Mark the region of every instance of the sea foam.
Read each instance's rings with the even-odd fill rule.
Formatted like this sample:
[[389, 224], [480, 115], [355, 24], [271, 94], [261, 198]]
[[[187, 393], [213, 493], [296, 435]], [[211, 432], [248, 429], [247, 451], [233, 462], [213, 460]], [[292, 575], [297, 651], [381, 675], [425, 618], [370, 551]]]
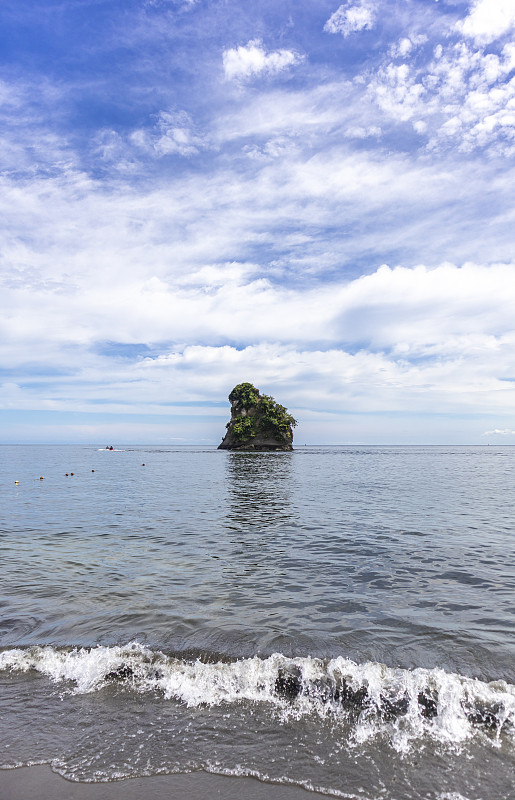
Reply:
[[515, 741], [515, 686], [502, 681], [488, 683], [438, 669], [412, 669], [391, 668], [376, 662], [357, 663], [342, 656], [327, 660], [308, 657], [289, 658], [277, 653], [265, 658], [255, 657], [232, 661], [187, 660], [149, 649], [135, 641], [125, 646], [82, 648], [30, 647], [26, 649], [9, 649], [0, 653], [0, 670], [26, 673], [33, 671], [45, 675], [71, 693], [97, 692], [113, 684], [126, 691], [160, 694], [165, 700], [175, 700], [191, 707], [226, 705], [243, 702], [271, 704], [285, 720], [314, 714], [351, 725], [351, 743], [358, 745], [378, 735], [385, 736], [397, 751], [408, 751], [413, 742], [427, 736], [444, 744], [457, 745], [476, 735], [481, 735], [497, 745], [505, 736]]

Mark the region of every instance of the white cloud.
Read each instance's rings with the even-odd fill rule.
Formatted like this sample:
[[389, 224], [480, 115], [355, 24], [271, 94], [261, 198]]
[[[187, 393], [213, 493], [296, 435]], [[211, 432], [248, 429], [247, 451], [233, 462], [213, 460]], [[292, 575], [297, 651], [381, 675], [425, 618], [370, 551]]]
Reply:
[[490, 43], [511, 31], [515, 26], [515, 3], [511, 0], [475, 0], [467, 17], [455, 27], [465, 35], [473, 39], [479, 45], [484, 45]]
[[[350, 230], [369, 213], [379, 217], [402, 199], [432, 204], [435, 194], [452, 189], [445, 175], [412, 168], [400, 159], [387, 164], [364, 156], [334, 154], [262, 169], [239, 183], [230, 174], [184, 179], [146, 193], [119, 189], [109, 192], [80, 175], [13, 188], [4, 177], [0, 203], [10, 236], [3, 241], [3, 312], [0, 322], [0, 362], [15, 375], [0, 395], [3, 408], [66, 410], [72, 402], [77, 411], [102, 411], [171, 414], [168, 400], [224, 399], [234, 384], [247, 377], [290, 407], [305, 406], [297, 416], [313, 418], [312, 408], [329, 415], [332, 408], [349, 412], [496, 413], [510, 425], [515, 386], [509, 381], [514, 346], [515, 264], [382, 268], [360, 278], [335, 277], [330, 286], [302, 281], [318, 263], [310, 225], [322, 226], [345, 213]], [[276, 238], [294, 254], [297, 246], [306, 260], [289, 287], [277, 285], [265, 277], [272, 268], [262, 261], [224, 259], [221, 254], [244, 253], [249, 241], [263, 242], [271, 249]], [[95, 348], [104, 341], [155, 344], [156, 355], [129, 359], [100, 355]], [[223, 426], [224, 412], [215, 411], [222, 424], [213, 422], [207, 435], [202, 424], [159, 425], [160, 435], [211, 436], [215, 442]], [[36, 362], [43, 381], [26, 387], [16, 370], [28, 360]], [[403, 233], [397, 230], [380, 233], [381, 246]], [[356, 234], [352, 246], [361, 253], [367, 242]], [[413, 235], [427, 242], [432, 238], [416, 226]], [[297, 223], [298, 242], [286, 223], [293, 218]], [[154, 441], [151, 429], [142, 427], [141, 436]], [[329, 437], [340, 430], [331, 416]], [[26, 220], [29, 216], [33, 233], [27, 240]], [[89, 428], [83, 438], [100, 438]], [[59, 374], [45, 380], [45, 369]], [[461, 194], [464, 177], [455, 178]], [[319, 430], [313, 421], [305, 430]]]
[[373, 28], [376, 16], [376, 3], [371, 0], [358, 0], [355, 2], [348, 0], [348, 2], [340, 6], [325, 23], [324, 30], [332, 34], [341, 33], [345, 38], [353, 33]]
[[404, 36], [398, 43], [390, 48], [390, 54], [392, 58], [399, 57], [405, 57], [411, 52], [413, 48], [413, 44], [410, 38]]
[[129, 141], [134, 145], [158, 156], [176, 154], [186, 157], [194, 155], [208, 145], [207, 137], [203, 136], [195, 127], [191, 117], [184, 111], [161, 111], [157, 116], [156, 124], [152, 130], [140, 129], [133, 132], [129, 137]]
[[302, 58], [298, 53], [285, 49], [268, 52], [264, 49], [261, 39], [255, 39], [250, 41], [244, 46], [228, 49], [223, 52], [223, 65], [226, 79], [241, 80], [260, 75], [272, 75], [300, 62]]
[[348, 138], [362, 139], [371, 138], [378, 138], [381, 136], [382, 132], [381, 128], [376, 125], [371, 125], [367, 127], [357, 126], [351, 126], [345, 129], [345, 136]]
[[24, 400], [24, 394], [20, 386], [12, 382], [6, 382], [0, 385], [0, 408], [7, 409], [18, 409], [23, 406]]
[[[484, 50], [485, 32], [477, 21], [482, 2], [473, 4], [459, 34], [444, 27], [454, 15], [434, 13], [434, 4], [397, 3], [389, 20], [379, 18], [379, 2], [343, 2], [324, 28], [345, 37], [378, 26], [380, 35], [366, 35], [371, 52], [348, 50], [344, 61], [322, 52], [291, 81], [256, 81], [251, 91], [243, 91], [240, 82], [285, 73], [302, 60], [294, 49], [268, 49], [259, 39], [223, 52], [226, 81], [218, 80], [224, 38], [201, 40], [210, 15], [140, 14], [140, 26], [126, 34], [136, 60], [130, 92], [103, 132], [68, 125], [80, 85], [38, 88], [1, 82], [0, 276], [3, 311], [0, 317], [1, 402], [6, 409], [97, 410], [171, 415], [169, 401], [224, 399], [235, 382], [249, 378], [287, 403], [306, 406], [299, 416], [334, 420], [338, 412], [398, 413], [399, 431], [409, 413], [483, 414], [489, 421], [474, 422], [473, 432], [513, 430], [514, 273], [513, 250], [515, 167], [485, 155], [510, 155], [515, 149], [515, 45], [503, 39]], [[93, 83], [85, 88], [108, 105], [118, 84]], [[200, 417], [204, 412], [177, 406], [177, 413]], [[181, 437], [180, 421], [166, 435]], [[177, 10], [183, 3], [151, 1]], [[137, 58], [149, 42], [160, 46]], [[200, 35], [189, 57], [193, 29]], [[497, 30], [509, 31], [497, 14]]]
[[339, 127], [343, 122], [361, 125], [364, 112], [359, 103], [359, 97], [355, 87], [349, 81], [340, 80], [319, 84], [312, 88], [299, 90], [271, 89], [249, 97], [245, 103], [235, 109], [220, 115], [216, 122], [216, 139], [220, 144], [251, 137], [261, 143], [264, 136], [268, 140], [276, 140], [281, 136], [281, 143], [285, 144], [286, 136], [293, 145], [299, 142], [310, 145], [315, 137], [319, 138], [322, 146], [326, 143], [326, 136]]
[[404, 58], [413, 52], [417, 48], [428, 41], [428, 37], [424, 34], [413, 34], [408, 37], [403, 37], [395, 44], [390, 47], [389, 54], [391, 58]]
[[510, 436], [515, 435], [515, 430], [507, 428], [505, 429], [495, 429], [486, 431], [481, 435], [486, 436], [498, 435], [501, 436]]
[[400, 121], [406, 121], [411, 119], [424, 108], [422, 98], [427, 91], [424, 85], [416, 80], [407, 63], [399, 65], [391, 63], [379, 71], [378, 78], [370, 84], [379, 105], [382, 109]]
[[[115, 405], [122, 399], [133, 409], [165, 413], [167, 399], [184, 400], [218, 396], [245, 374], [267, 387], [281, 382], [295, 402], [318, 408], [342, 407], [349, 411], [418, 411], [508, 413], [513, 409], [515, 386], [499, 379], [510, 377], [515, 336], [512, 310], [515, 303], [515, 265], [442, 265], [435, 269], [382, 267], [371, 275], [313, 288], [282, 288], [252, 276], [253, 265], [221, 265], [199, 271], [185, 287], [184, 276], [166, 280], [151, 277], [154, 251], [150, 249], [139, 278], [131, 273], [130, 264], [120, 264], [126, 276], [121, 283], [114, 263], [108, 275], [77, 275], [80, 289], [71, 296], [14, 287], [3, 292], [8, 313], [1, 319], [0, 357], [4, 366], [15, 370], [28, 359], [61, 371], [64, 377], [54, 378], [51, 400], [44, 385], [25, 390], [20, 379], [4, 387], [4, 407], [64, 409], [79, 388], [84, 409], [97, 398]], [[95, 344], [99, 342], [173, 342], [159, 347], [160, 355], [128, 361], [95, 353]]]
[[268, 161], [283, 157], [289, 154], [293, 154], [297, 149], [295, 142], [286, 136], [277, 136], [270, 139], [263, 145], [253, 144], [244, 146], [243, 151], [249, 158], [261, 161]]
[[[22, 185], [4, 175], [0, 183], [0, 215], [5, 231], [0, 242], [3, 286], [52, 297], [80, 294], [84, 288], [97, 287], [101, 297], [124, 296], [125, 287], [137, 287], [154, 277], [171, 289], [202, 287], [209, 293], [213, 286], [196, 278], [204, 269], [226, 271], [228, 264], [252, 265], [243, 282], [268, 275], [272, 280], [312, 281], [319, 273], [344, 274], [365, 252], [371, 266], [402, 247], [408, 262], [436, 262], [445, 257], [460, 262], [471, 252], [486, 260], [507, 259], [512, 251], [511, 226], [513, 174], [507, 167], [497, 176], [476, 166], [473, 176], [467, 166], [459, 168], [452, 163], [435, 166], [390, 154], [389, 158], [340, 147], [317, 153], [289, 152], [268, 161], [248, 160], [242, 173], [225, 163], [208, 173], [170, 176], [148, 188], [100, 184], [73, 170], [58, 177], [28, 180]], [[475, 223], [471, 198], [489, 193], [497, 200], [503, 218], [493, 208], [482, 227]], [[232, 267], [226, 278], [232, 287], [235, 278]], [[153, 331], [152, 341], [169, 334]], [[111, 320], [109, 298], [103, 310]], [[441, 209], [440, 197], [447, 198]]]
[[167, 7], [183, 9], [188, 9], [193, 7], [199, 0], [144, 0], [144, 7], [158, 8], [162, 8], [166, 9]]
[[369, 84], [369, 91], [383, 111], [398, 122], [410, 122], [418, 133], [427, 133], [429, 149], [437, 149], [452, 146], [463, 152], [485, 147], [500, 155], [512, 155], [515, 151], [515, 78], [508, 79], [515, 65], [515, 45], [506, 44], [499, 54], [482, 52], [462, 42], [444, 47], [440, 45], [434, 50], [434, 58], [424, 66], [408, 61], [386, 63]]

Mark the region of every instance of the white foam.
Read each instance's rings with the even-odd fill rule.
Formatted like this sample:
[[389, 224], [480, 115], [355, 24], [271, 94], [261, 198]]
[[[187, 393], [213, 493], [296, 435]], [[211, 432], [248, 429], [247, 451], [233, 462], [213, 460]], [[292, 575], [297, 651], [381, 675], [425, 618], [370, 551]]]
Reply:
[[446, 792], [437, 796], [437, 800], [468, 800], [470, 799], [456, 792]]
[[[7, 650], [0, 653], [0, 670], [19, 672], [37, 671], [57, 683], [65, 683], [66, 692], [85, 693], [100, 690], [113, 683], [141, 693], [158, 692], [166, 699], [179, 701], [191, 707], [203, 705], [214, 706], [243, 701], [272, 704], [284, 719], [315, 714], [351, 725], [351, 741], [358, 745], [378, 736], [384, 736], [398, 752], [407, 752], [414, 741], [426, 736], [450, 746], [456, 746], [478, 734], [485, 736], [495, 745], [503, 735], [515, 740], [515, 686], [502, 681], [487, 683], [437, 669], [395, 669], [373, 662], [359, 664], [341, 656], [327, 661], [309, 657], [289, 658], [277, 653], [266, 658], [254, 657], [231, 662], [220, 661], [213, 663], [184, 660], [153, 651], [135, 641], [125, 646], [64, 649], [49, 646]], [[281, 690], [277, 682], [286, 677], [292, 681], [290, 693]], [[429, 713], [421, 701], [433, 703]]]

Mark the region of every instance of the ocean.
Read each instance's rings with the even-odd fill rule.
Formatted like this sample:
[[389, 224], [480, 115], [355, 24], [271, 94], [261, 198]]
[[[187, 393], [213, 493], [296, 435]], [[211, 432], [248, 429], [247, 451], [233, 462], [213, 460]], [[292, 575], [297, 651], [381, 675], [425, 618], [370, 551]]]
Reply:
[[128, 777], [204, 770], [218, 774], [254, 776], [270, 783], [291, 784], [354, 800], [502, 800], [515, 797], [515, 447], [298, 447], [291, 453], [218, 452], [215, 447], [103, 446], [1, 446], [0, 610], [0, 768], [46, 763], [72, 781], [102, 782]]

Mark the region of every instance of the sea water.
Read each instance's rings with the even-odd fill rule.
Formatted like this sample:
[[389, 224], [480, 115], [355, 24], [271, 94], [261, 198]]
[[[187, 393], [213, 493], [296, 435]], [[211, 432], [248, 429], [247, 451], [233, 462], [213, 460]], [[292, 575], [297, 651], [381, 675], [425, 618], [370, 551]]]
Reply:
[[200, 769], [313, 788], [334, 796], [367, 800], [501, 800], [515, 796], [515, 447], [299, 447], [291, 453], [234, 453], [208, 448], [134, 446], [107, 451], [99, 446], [5, 446], [0, 449], [0, 768], [46, 762], [70, 780], [97, 781]]

